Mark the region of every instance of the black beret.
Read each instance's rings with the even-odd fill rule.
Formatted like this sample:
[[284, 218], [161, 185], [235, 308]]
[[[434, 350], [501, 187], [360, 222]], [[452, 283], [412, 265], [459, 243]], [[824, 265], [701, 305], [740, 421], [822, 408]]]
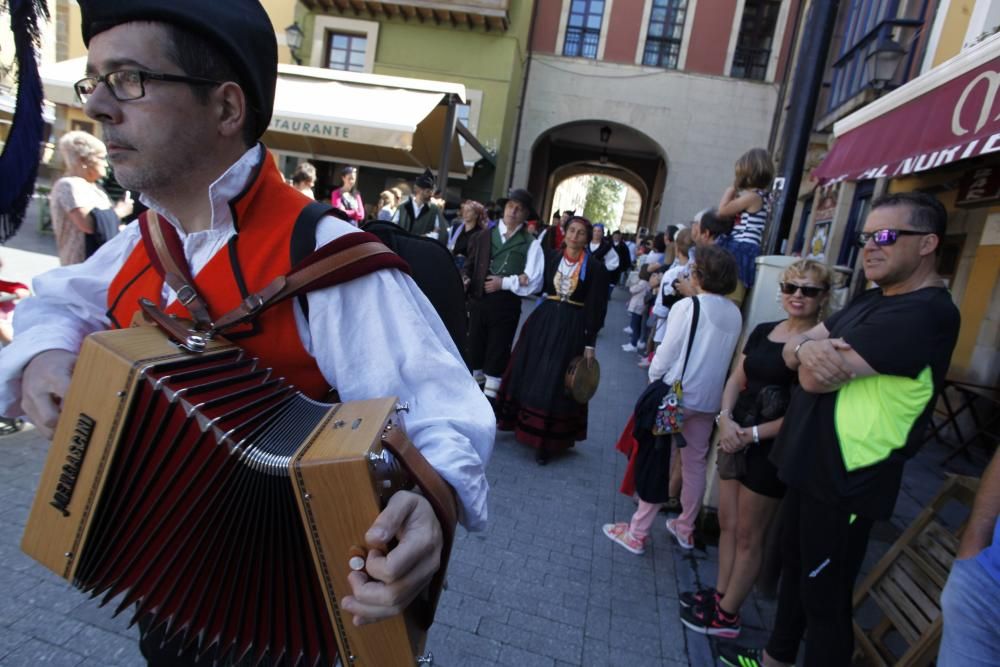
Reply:
[[269, 126], [273, 110], [278, 62], [276, 36], [270, 19], [258, 0], [103, 0], [79, 0], [81, 11], [83, 40], [87, 46], [93, 36], [120, 24], [135, 21], [146, 21], [167, 23], [200, 35], [222, 51], [242, 79], [257, 137], [261, 136]]
[[428, 189], [435, 187], [435, 181], [433, 173], [429, 169], [425, 169], [424, 173], [416, 177], [415, 182], [415, 186]]

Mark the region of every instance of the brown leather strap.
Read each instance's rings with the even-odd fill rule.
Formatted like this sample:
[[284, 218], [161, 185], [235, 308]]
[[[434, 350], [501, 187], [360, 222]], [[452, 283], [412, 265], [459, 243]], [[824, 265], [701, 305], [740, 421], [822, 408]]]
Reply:
[[345, 249], [308, 265], [287, 275], [276, 278], [262, 290], [250, 295], [236, 308], [217, 319], [211, 330], [215, 333], [254, 318], [264, 310], [288, 298], [309, 290], [310, 285], [327, 275], [370, 257], [393, 252], [381, 243], [372, 241], [359, 244]]
[[[165, 236], [164, 225], [170, 225], [153, 210], [148, 210], [146, 214], [147, 225], [139, 227], [147, 232], [150, 244], [163, 271], [163, 278], [167, 285], [175, 292], [180, 303], [187, 308], [199, 330], [208, 331], [213, 323], [206, 304], [195, 288], [186, 259], [175, 257]], [[176, 233], [171, 226], [171, 232]]]
[[435, 512], [442, 529], [443, 541], [440, 566], [431, 581], [427, 603], [427, 608], [423, 612], [425, 627], [430, 627], [443, 586], [448, 562], [454, 539], [455, 528], [457, 523], [457, 508], [453, 491], [409, 440], [401, 428], [390, 428], [383, 437], [383, 443], [407, 471], [421, 490]]
[[200, 332], [190, 329], [190, 322], [168, 315], [147, 298], [141, 298], [139, 303], [143, 316], [149, 321], [160, 327], [168, 336], [185, 349], [192, 352], [203, 352], [208, 338]]

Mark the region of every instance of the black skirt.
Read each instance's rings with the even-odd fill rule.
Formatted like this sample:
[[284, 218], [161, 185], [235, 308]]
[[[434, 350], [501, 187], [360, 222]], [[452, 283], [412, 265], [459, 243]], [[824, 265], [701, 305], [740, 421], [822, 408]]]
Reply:
[[565, 374], [570, 361], [583, 353], [585, 345], [585, 315], [582, 307], [568, 303], [546, 299], [534, 310], [525, 323], [503, 378], [496, 402], [499, 430], [514, 431], [517, 440], [532, 447], [553, 450], [565, 449], [587, 437], [587, 405], [581, 405], [568, 396], [565, 389]]

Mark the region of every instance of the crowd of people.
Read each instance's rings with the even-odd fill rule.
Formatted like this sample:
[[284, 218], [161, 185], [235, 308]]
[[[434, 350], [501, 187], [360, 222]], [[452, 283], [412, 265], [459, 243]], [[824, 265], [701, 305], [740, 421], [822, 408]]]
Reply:
[[[767, 648], [722, 645], [722, 661], [735, 667], [793, 665], [805, 637], [804, 665], [848, 665], [852, 653], [851, 594], [874, 522], [891, 516], [905, 463], [917, 450], [957, 339], [960, 317], [934, 265], [948, 216], [937, 199], [922, 193], [899, 193], [875, 201], [857, 237], [869, 290], [837, 314], [824, 313], [831, 287], [828, 269], [809, 259], [790, 264], [777, 284], [761, 284], [755, 273], [769, 214], [773, 163], [761, 148], [742, 155], [718, 205], [648, 238], [629, 237], [568, 210], [541, 221], [531, 192], [516, 188], [497, 202], [448, 204], [429, 171], [366, 206], [359, 191], [359, 168], [343, 165], [328, 204], [338, 213], [322, 217], [316, 229], [315, 246], [360, 244], [370, 237], [356, 232], [372, 220], [389, 220], [410, 234], [436, 239], [452, 253], [468, 317], [465, 360], [414, 280], [396, 267], [374, 264], [352, 280], [308, 293], [305, 304], [291, 299], [266, 314], [240, 344], [318, 398], [333, 386], [344, 401], [393, 395], [408, 404], [407, 435], [454, 491], [460, 519], [469, 530], [482, 529], [487, 517], [485, 471], [497, 429], [512, 431], [542, 466], [587, 437], [588, 401], [567, 390], [567, 369], [593, 370], [611, 296], [618, 284], [627, 289], [629, 318], [623, 347], [649, 375], [616, 447], [630, 457], [622, 489], [637, 501], [630, 521], [603, 525], [603, 534], [630, 553], [642, 555], [661, 508], [677, 511], [664, 525], [681, 549], [693, 549], [704, 491], [711, 476], [719, 475], [720, 562], [715, 586], [681, 594], [679, 617], [691, 630], [732, 640], [741, 632], [740, 611], [760, 568], [763, 538], [780, 505], [782, 573], [777, 615]], [[176, 0], [167, 16], [155, 1], [137, 0], [125, 12], [119, 2], [80, 0], [84, 40], [89, 46], [87, 76], [75, 85], [86, 113], [103, 124], [117, 180], [176, 230], [194, 291], [205, 291], [215, 312], [226, 312], [291, 269], [287, 252], [295, 219], [316, 190], [316, 168], [303, 162], [287, 182], [258, 141], [270, 122], [277, 62], [273, 29], [264, 11], [252, 3], [234, 30], [226, 4]], [[128, 197], [114, 205], [97, 184], [106, 169], [107, 147], [85, 133], [70, 133], [59, 142], [68, 173], [52, 187], [52, 216], [62, 267], [36, 278], [35, 295], [18, 307], [16, 335], [0, 356], [0, 414], [26, 417], [51, 436], [81, 342], [92, 331], [129, 325], [140, 298], [182, 312], [174, 288], [153, 270], [139, 226], [117, 224], [135, 212]], [[353, 573], [341, 607], [361, 624], [392, 616], [417, 596], [438, 568], [442, 537], [435, 513], [419, 494], [399, 492], [371, 527], [366, 571]], [[196, 653], [140, 617], [141, 649], [151, 665], [201, 664]], [[750, 287], [777, 293], [787, 318], [754, 326], [742, 346], [744, 294]], [[524, 300], [537, 300], [515, 343]], [[718, 436], [718, 467], [707, 469], [714, 430]]]

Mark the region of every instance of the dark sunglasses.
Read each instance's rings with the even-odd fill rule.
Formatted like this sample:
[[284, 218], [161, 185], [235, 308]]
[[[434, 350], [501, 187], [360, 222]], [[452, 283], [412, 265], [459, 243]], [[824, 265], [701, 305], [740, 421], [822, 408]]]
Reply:
[[932, 232], [924, 232], [911, 230], [895, 229], [882, 229], [872, 232], [860, 232], [857, 236], [857, 242], [858, 246], [863, 247], [867, 244], [868, 240], [873, 240], [877, 246], [887, 246], [895, 244], [900, 236], [909, 235], [915, 236], [919, 235], [921, 236], [930, 234]]
[[822, 287], [798, 285], [793, 283], [785, 282], [780, 282], [779, 287], [781, 292], [786, 295], [793, 295], [800, 290], [803, 296], [809, 298], [815, 298], [828, 290]]

